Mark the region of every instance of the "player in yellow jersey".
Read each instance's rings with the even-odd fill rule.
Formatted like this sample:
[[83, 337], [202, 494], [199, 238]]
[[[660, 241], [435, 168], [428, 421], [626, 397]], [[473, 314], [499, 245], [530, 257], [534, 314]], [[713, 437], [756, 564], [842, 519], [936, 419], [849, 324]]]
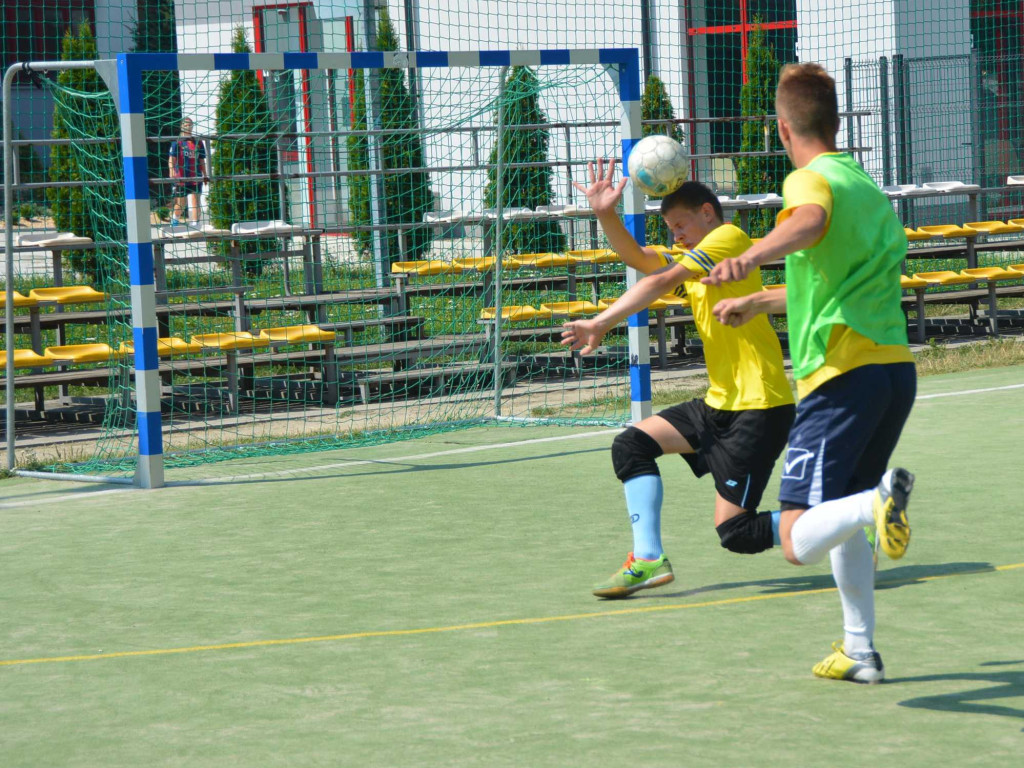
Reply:
[[713, 310], [721, 321], [735, 328], [764, 312], [787, 312], [793, 373], [801, 399], [789, 442], [780, 489], [782, 550], [794, 564], [814, 564], [829, 555], [843, 610], [844, 639], [812, 672], [820, 677], [872, 684], [884, 680], [884, 665], [872, 642], [875, 628], [873, 557], [862, 528], [875, 526], [877, 542], [890, 558], [902, 557], [911, 538], [906, 509], [914, 478], [906, 469], [885, 470], [915, 400], [916, 375], [901, 307], [899, 275], [907, 244], [903, 228], [886, 196], [851, 156], [836, 151], [835, 137], [839, 122], [835, 82], [818, 64], [787, 65], [781, 73], [775, 99], [781, 140], [797, 170], [788, 176], [783, 187], [784, 208], [773, 231], [743, 255], [719, 263], [705, 281], [713, 286], [746, 281], [750, 272], [764, 262], [786, 256], [786, 291], [769, 296], [724, 299]]
[[674, 236], [676, 248], [666, 256], [636, 243], [615, 211], [627, 179], [613, 184], [614, 162], [598, 161], [597, 172], [590, 165], [590, 187], [576, 186], [585, 193], [612, 247], [626, 264], [646, 274], [609, 308], [593, 319], [566, 322], [562, 343], [585, 354], [595, 350], [608, 330], [665, 294], [688, 295], [704, 349], [709, 381], [707, 397], [673, 406], [626, 429], [612, 443], [613, 470], [623, 483], [635, 544], [623, 567], [592, 590], [598, 597], [617, 598], [674, 581], [673, 570], [663, 551], [660, 533], [662, 484], [656, 459], [664, 454], [680, 454], [698, 477], [711, 472], [715, 482], [714, 522], [723, 547], [738, 553], [755, 554], [776, 544], [779, 513], [756, 511], [794, 417], [793, 395], [785, 375], [779, 339], [764, 316], [738, 330], [716, 323], [711, 308], [721, 299], [763, 291], [757, 269], [744, 280], [715, 288], [700, 283], [721, 260], [739, 255], [752, 246], [748, 235], [731, 224], [724, 224], [721, 204], [709, 188], [697, 182], [687, 182], [662, 200], [661, 214]]

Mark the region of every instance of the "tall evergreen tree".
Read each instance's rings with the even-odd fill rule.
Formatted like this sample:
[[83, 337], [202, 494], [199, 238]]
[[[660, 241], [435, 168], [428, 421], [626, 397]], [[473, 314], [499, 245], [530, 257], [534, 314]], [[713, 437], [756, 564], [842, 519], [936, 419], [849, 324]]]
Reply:
[[[370, 175], [346, 176], [348, 189], [348, 205], [352, 224], [358, 226], [369, 226], [372, 222], [371, 200], [370, 196], [372, 181]], [[350, 119], [352, 131], [367, 131], [367, 120], [364, 71], [360, 69], [352, 70], [354, 96]], [[369, 136], [349, 134], [346, 139], [347, 151], [347, 166], [349, 170], [365, 171], [369, 169]], [[373, 234], [370, 230], [361, 229], [355, 231], [354, 238], [356, 248], [359, 253], [366, 255], [372, 253]]]
[[[384, 198], [385, 224], [420, 224], [424, 214], [432, 210], [434, 201], [428, 173], [423, 170], [384, 175]], [[416, 108], [406, 81], [408, 69], [382, 69], [380, 77], [381, 128], [386, 131], [418, 128]], [[421, 168], [425, 165], [421, 135], [414, 133], [385, 134], [381, 138], [381, 164], [384, 169]], [[398, 232], [393, 230], [386, 231], [387, 251], [391, 261], [420, 259], [428, 250], [434, 237], [433, 226], [415, 226], [406, 230], [406, 252], [400, 252]], [[381, 9], [378, 25], [377, 50], [386, 51], [399, 50], [398, 39], [386, 8]]]
[[[650, 75], [646, 83], [641, 106], [642, 120], [675, 120], [673, 107], [663, 82], [655, 75]], [[648, 244], [671, 244], [671, 236], [662, 218], [658, 215], [648, 215], [646, 219], [646, 239]], [[666, 134], [681, 144], [684, 139], [682, 129], [677, 125], [670, 126], [662, 125], [645, 125], [641, 128], [643, 137], [655, 134]]]
[[[415, 225], [422, 222], [424, 214], [432, 210], [434, 201], [428, 173], [422, 170], [385, 174], [383, 179], [384, 199], [381, 204], [385, 225]], [[406, 69], [386, 69], [380, 71], [378, 78], [380, 93], [380, 128], [385, 131], [418, 128], [416, 109], [406, 79], [408, 75]], [[380, 140], [380, 160], [382, 169], [420, 168], [425, 164], [421, 136], [415, 133], [384, 133]], [[412, 226], [406, 229], [406, 251], [401, 252], [398, 230], [387, 230], [383, 235], [389, 262], [420, 259], [428, 250], [434, 237], [433, 228], [428, 226]], [[369, 176], [350, 177], [349, 205], [353, 223], [363, 225], [372, 224], [370, 197], [374, 182]], [[378, 22], [375, 50], [390, 51], [399, 50], [399, 41], [386, 8], [382, 8]], [[369, 144], [366, 137], [350, 136], [348, 142], [350, 170], [365, 170], [369, 168]], [[352, 118], [354, 130], [366, 130], [367, 122], [363, 74], [358, 72], [355, 79], [356, 103]], [[372, 249], [373, 234], [368, 231], [357, 232], [356, 243], [361, 252], [367, 253]]]
[[[93, 69], [61, 71], [57, 78], [52, 137], [56, 139], [109, 138], [107, 143], [83, 145], [62, 144], [51, 146], [50, 181], [118, 181], [124, 177], [119, 161], [120, 149], [117, 140], [119, 129], [116, 111], [105, 84]], [[59, 231], [67, 231], [96, 240], [123, 241], [123, 210], [117, 212], [117, 195], [105, 186], [47, 188], [47, 196], [55, 225]], [[69, 28], [63, 38], [61, 60], [94, 60], [98, 58], [96, 42], [90, 24], [82, 22], [76, 35]], [[65, 251], [68, 269], [85, 276], [92, 282], [101, 282], [95, 251]]]
[[[211, 167], [213, 179], [210, 185], [209, 202], [211, 220], [214, 226], [227, 229], [237, 222], [276, 219], [280, 217], [280, 197], [277, 179], [238, 179], [237, 176], [278, 173], [274, 134], [276, 127], [267, 99], [253, 70], [233, 70], [227, 78], [221, 81], [215, 116], [215, 133], [222, 138], [215, 139]], [[241, 253], [256, 253], [275, 250], [275, 240], [255, 240], [240, 242]], [[243, 28], [239, 26], [233, 35], [232, 50], [237, 53], [251, 53]], [[262, 260], [252, 260], [246, 263], [247, 272], [258, 275], [262, 270]]]
[[[502, 208], [521, 207], [533, 209], [538, 206], [551, 204], [553, 198], [553, 168], [548, 165], [526, 168], [509, 168], [513, 164], [548, 162], [549, 131], [545, 128], [515, 129], [520, 125], [544, 125], [548, 121], [539, 104], [540, 83], [535, 73], [529, 67], [515, 66], [509, 73], [503, 96], [503, 114], [504, 118]], [[500, 248], [516, 253], [565, 251], [566, 237], [556, 221], [512, 221], [503, 224]], [[485, 208], [497, 207], [497, 141], [488, 158], [489, 167], [484, 194]], [[495, 120], [497, 125], [498, 117], [496, 109]]]
[[[179, 76], [177, 72], [144, 72], [143, 77], [143, 93], [147, 136], [173, 137], [178, 135], [182, 117]], [[177, 39], [175, 29], [175, 0], [138, 0], [136, 20], [132, 30], [133, 38], [133, 51], [138, 52], [177, 52]], [[148, 171], [150, 179], [167, 177], [168, 142], [150, 142], [148, 149]], [[152, 185], [151, 190], [154, 205], [159, 205], [171, 197], [171, 186], [167, 184]]]
[[[746, 116], [757, 116], [774, 114], [775, 89], [780, 67], [773, 48], [767, 41], [765, 32], [756, 18], [750, 39], [746, 64], [748, 79], [741, 89], [741, 115]], [[737, 159], [737, 185], [739, 194], [766, 193], [773, 192], [781, 195], [781, 186], [790, 166], [785, 154], [780, 156], [742, 157]], [[742, 124], [740, 152], [764, 151], [766, 147], [766, 131], [769, 149], [776, 150], [784, 149], [772, 122], [749, 121]], [[774, 211], [760, 210], [751, 214], [748, 233], [753, 237], [760, 237], [770, 231], [774, 223]]]

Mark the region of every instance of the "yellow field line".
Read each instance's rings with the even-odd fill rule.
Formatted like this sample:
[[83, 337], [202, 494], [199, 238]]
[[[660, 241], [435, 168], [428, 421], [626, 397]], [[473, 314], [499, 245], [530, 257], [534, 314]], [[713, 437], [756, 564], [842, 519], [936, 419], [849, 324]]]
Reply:
[[[0, 666], [9, 666], [50, 663], [92, 661], [106, 659], [166, 655], [260, 647], [351, 640], [358, 639], [433, 634], [479, 629], [570, 621], [582, 619], [640, 614], [730, 605], [832, 592], [836, 591], [836, 587], [829, 587], [692, 603], [646, 606], [604, 611], [545, 617], [533, 617], [414, 629], [370, 631], [311, 637], [274, 639], [186, 647], [27, 659], [0, 660]], [[1024, 562], [956, 573], [888, 580], [876, 582], [878, 586], [905, 583], [931, 581], [958, 576], [1007, 571], [1024, 568]]]

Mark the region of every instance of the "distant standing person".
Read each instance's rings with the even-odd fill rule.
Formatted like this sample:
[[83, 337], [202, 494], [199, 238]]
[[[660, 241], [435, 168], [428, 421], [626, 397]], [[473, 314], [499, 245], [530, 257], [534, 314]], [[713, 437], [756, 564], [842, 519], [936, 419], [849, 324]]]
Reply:
[[172, 188], [173, 203], [171, 223], [175, 225], [181, 223], [187, 198], [190, 223], [198, 225], [200, 214], [200, 197], [202, 183], [199, 177], [205, 174], [205, 147], [192, 137], [193, 121], [189, 118], [182, 119], [180, 137], [173, 142], [170, 148], [168, 161], [170, 178], [179, 180]]

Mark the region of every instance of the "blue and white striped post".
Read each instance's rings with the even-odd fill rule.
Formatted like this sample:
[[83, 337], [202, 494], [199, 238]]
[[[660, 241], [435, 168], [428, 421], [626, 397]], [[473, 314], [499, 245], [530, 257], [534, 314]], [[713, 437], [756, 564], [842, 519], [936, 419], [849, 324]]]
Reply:
[[[622, 111], [621, 127], [622, 143], [622, 173], [627, 174], [629, 155], [633, 147], [642, 137], [641, 108], [642, 93], [640, 82], [639, 58], [637, 49], [615, 50], [619, 94]], [[651, 415], [651, 377], [648, 310], [644, 309], [628, 318], [628, 339], [631, 407], [631, 421], [635, 423]], [[624, 222], [627, 229], [642, 247], [645, 243], [645, 196], [635, 185], [629, 184], [624, 194]], [[639, 271], [627, 267], [627, 286], [635, 285], [640, 276]]]
[[150, 220], [150, 201], [147, 166], [147, 151], [143, 99], [141, 62], [131, 55], [121, 54], [117, 56], [118, 90], [118, 106], [122, 133], [127, 231], [134, 351], [137, 426], [139, 455], [134, 483], [144, 489], [164, 486], [163, 450], [160, 404], [160, 381], [158, 373], [157, 326], [153, 249]]

